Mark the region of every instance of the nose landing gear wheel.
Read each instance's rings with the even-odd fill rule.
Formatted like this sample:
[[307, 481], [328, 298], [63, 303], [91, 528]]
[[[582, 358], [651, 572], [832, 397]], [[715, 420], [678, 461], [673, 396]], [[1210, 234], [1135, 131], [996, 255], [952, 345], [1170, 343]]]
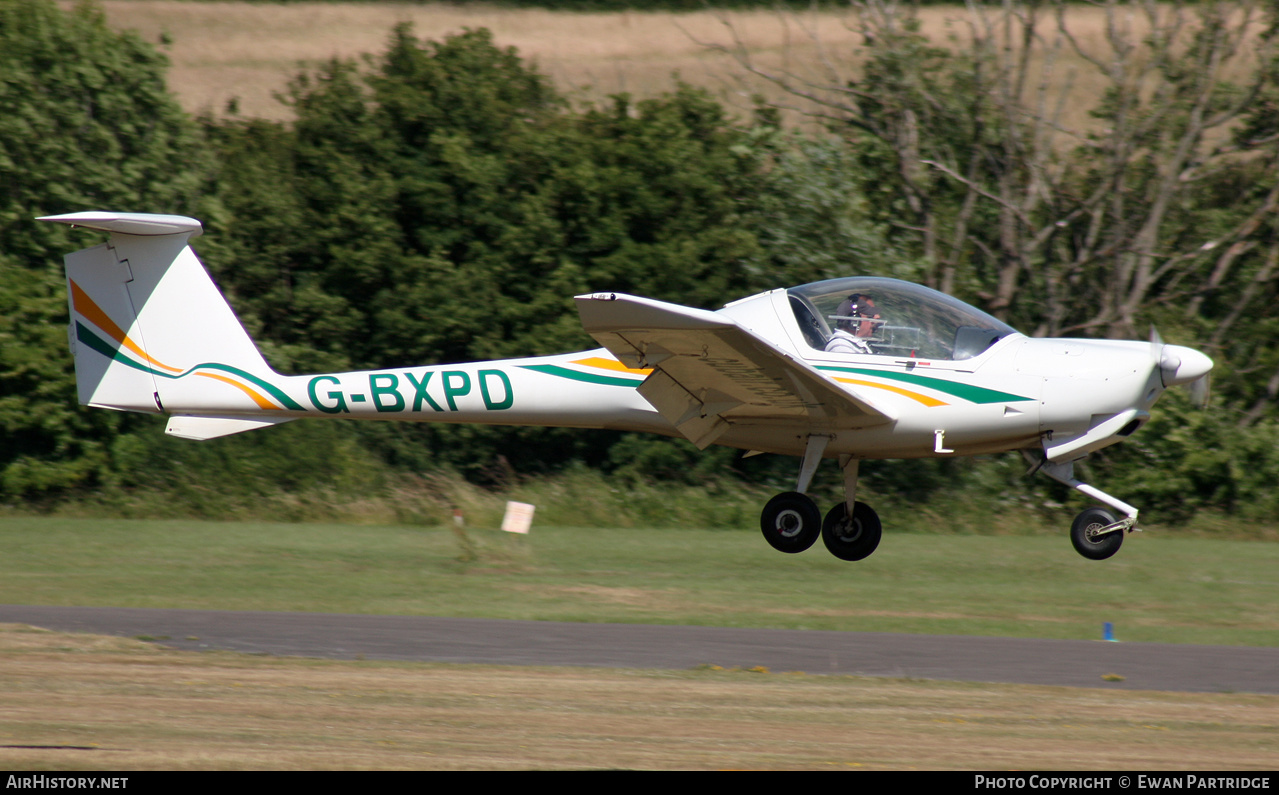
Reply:
[[802, 493], [787, 492], [776, 495], [766, 504], [761, 516], [761, 529], [765, 538], [774, 549], [789, 554], [803, 552], [812, 546], [821, 532], [821, 514], [813, 500]]
[[841, 502], [828, 512], [822, 525], [822, 539], [829, 552], [838, 558], [848, 561], [858, 561], [867, 557], [875, 551], [882, 536], [882, 526], [876, 513], [867, 503], [855, 502], [852, 518], [848, 516], [846, 503]]
[[1098, 536], [1098, 532], [1117, 521], [1116, 517], [1108, 510], [1096, 506], [1085, 510], [1076, 517], [1071, 527], [1071, 541], [1076, 551], [1084, 557], [1093, 560], [1102, 560], [1113, 556], [1119, 549], [1123, 541], [1124, 529], [1117, 529]]

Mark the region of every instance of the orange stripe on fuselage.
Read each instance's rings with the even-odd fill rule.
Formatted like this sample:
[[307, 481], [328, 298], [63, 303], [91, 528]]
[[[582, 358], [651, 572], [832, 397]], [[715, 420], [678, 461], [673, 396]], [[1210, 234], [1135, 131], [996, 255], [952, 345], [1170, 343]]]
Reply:
[[650, 369], [637, 369], [629, 368], [617, 361], [595, 357], [591, 357], [579, 360], [576, 360], [570, 363], [586, 366], [640, 375], [648, 375], [653, 371]]
[[216, 374], [202, 371], [196, 373], [197, 375], [221, 381], [231, 385], [239, 389], [249, 396], [260, 408], [267, 410], [279, 410], [281, 408], [271, 403], [269, 399], [246, 386], [230, 378]]
[[836, 377], [832, 379], [838, 382], [881, 389], [893, 392], [909, 398], [929, 407], [946, 406], [945, 402], [922, 394], [913, 392], [894, 386], [873, 382], [840, 377]]

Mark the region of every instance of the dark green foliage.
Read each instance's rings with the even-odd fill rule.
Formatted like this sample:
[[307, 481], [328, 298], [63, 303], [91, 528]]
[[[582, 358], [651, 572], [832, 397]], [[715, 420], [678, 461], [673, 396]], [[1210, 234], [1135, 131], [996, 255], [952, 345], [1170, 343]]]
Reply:
[[763, 256], [751, 266], [758, 287], [786, 287], [824, 279], [858, 275], [888, 276], [917, 282], [922, 277], [923, 264], [894, 242], [882, 208], [873, 208], [870, 199], [877, 189], [862, 176], [862, 167], [854, 151], [836, 138], [813, 139], [779, 133], [775, 128], [761, 127], [753, 131], [753, 149], [770, 160], [764, 187], [751, 203]]
[[1274, 422], [1263, 422], [1251, 427], [1241, 427], [1230, 410], [1204, 411], [1190, 405], [1183, 393], [1176, 389], [1162, 400], [1157, 414], [1147, 426], [1123, 444], [1110, 448], [1094, 462], [1090, 470], [1106, 478], [1108, 491], [1124, 494], [1124, 500], [1143, 507], [1143, 514], [1170, 522], [1187, 520], [1199, 510], [1214, 510], [1252, 520], [1272, 520], [1279, 512], [1279, 497], [1273, 487], [1279, 477], [1279, 429]]
[[71, 359], [67, 352], [65, 285], [60, 273], [51, 270], [35, 271], [18, 267], [15, 262], [0, 255], [0, 494], [8, 496], [37, 496], [73, 485], [90, 482], [107, 466], [106, 444], [120, 425], [121, 415], [106, 412], [86, 413], [77, 406]]
[[66, 331], [66, 295], [60, 264], [63, 254], [94, 238], [58, 225], [36, 223], [34, 216], [90, 209], [148, 210], [158, 212], [191, 212], [206, 158], [190, 123], [167, 90], [164, 81], [165, 59], [133, 35], [111, 32], [98, 9], [85, 4], [65, 13], [46, 0], [5, 0], [0, 3], [0, 496], [6, 498], [39, 496], [99, 482], [111, 468], [110, 444], [133, 421], [107, 412], [84, 412], [77, 405]]
[[69, 235], [63, 227], [34, 224], [34, 216], [108, 207], [166, 212], [191, 211], [193, 194], [200, 181], [202, 158], [189, 122], [165, 86], [165, 58], [133, 35], [110, 31], [99, 9], [86, 3], [64, 13], [49, 0], [6, 0], [0, 4], [0, 249], [27, 267], [40, 268], [66, 253]]
[[389, 468], [361, 445], [352, 424], [299, 421], [283, 425], [265, 434], [242, 434], [194, 444], [163, 434], [163, 419], [144, 418], [138, 432], [118, 437], [112, 445], [113, 473], [107, 477], [111, 494], [139, 492], [150, 496], [142, 501], [150, 515], [189, 516], [218, 519], [225, 506], [252, 504], [253, 500], [285, 493], [301, 494], [370, 495], [379, 492]]

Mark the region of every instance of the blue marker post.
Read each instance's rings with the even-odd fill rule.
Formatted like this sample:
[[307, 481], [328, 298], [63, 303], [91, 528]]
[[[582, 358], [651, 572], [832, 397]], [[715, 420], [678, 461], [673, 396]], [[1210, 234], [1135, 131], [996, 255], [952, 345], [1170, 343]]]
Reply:
[[1116, 642], [1118, 640], [1114, 637], [1113, 630], [1113, 622], [1103, 622], [1103, 641]]

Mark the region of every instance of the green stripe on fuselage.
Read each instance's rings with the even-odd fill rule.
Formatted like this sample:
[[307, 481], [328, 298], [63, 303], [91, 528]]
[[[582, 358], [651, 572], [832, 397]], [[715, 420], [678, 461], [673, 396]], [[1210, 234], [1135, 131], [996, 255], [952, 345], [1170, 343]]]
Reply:
[[300, 411], [306, 411], [303, 407], [289, 397], [280, 389], [260, 378], [240, 369], [228, 365], [217, 363], [204, 363], [191, 368], [181, 376], [184, 376], [199, 369], [221, 370], [235, 374], [260, 387], [269, 393], [288, 409]]
[[877, 369], [828, 366], [817, 366], [818, 370], [849, 373], [873, 376], [912, 384], [948, 394], [973, 403], [982, 404], [1025, 401], [1034, 400], [1032, 398], [947, 380], [941, 378], [908, 373], [888, 371]]

